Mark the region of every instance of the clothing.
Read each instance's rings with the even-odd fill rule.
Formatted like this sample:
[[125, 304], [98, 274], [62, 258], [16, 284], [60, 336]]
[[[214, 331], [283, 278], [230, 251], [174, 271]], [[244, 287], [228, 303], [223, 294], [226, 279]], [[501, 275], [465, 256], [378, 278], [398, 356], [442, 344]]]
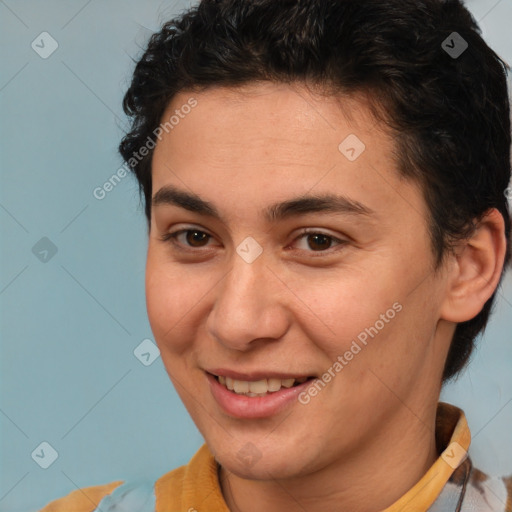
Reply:
[[[440, 456], [420, 480], [396, 502], [381, 512], [512, 512], [512, 477], [490, 477], [474, 467], [466, 453], [469, 447], [471, 436], [464, 413], [457, 407], [440, 402], [437, 409], [436, 426], [436, 443]], [[159, 478], [154, 484], [150, 482], [130, 484], [119, 481], [102, 486], [91, 487], [74, 491], [67, 496], [51, 503], [39, 512], [198, 512], [229, 512], [221, 491], [218, 479], [218, 464], [205, 443], [187, 464], [171, 471]]]

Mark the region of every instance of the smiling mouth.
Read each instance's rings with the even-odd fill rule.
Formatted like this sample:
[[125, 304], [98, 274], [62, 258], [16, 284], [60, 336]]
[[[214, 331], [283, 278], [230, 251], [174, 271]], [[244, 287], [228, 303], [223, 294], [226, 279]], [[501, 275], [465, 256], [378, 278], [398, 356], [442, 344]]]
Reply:
[[260, 397], [277, 392], [284, 388], [289, 388], [294, 387], [314, 378], [315, 377], [306, 377], [282, 379], [274, 378], [263, 379], [256, 381], [249, 381], [237, 380], [229, 377], [213, 375], [213, 376], [218, 382], [229, 390], [236, 394], [251, 397]]

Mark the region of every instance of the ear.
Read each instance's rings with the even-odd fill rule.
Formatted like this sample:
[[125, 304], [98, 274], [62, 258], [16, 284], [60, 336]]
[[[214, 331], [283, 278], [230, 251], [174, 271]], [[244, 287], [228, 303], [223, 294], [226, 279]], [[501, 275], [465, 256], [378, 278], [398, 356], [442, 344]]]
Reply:
[[477, 315], [494, 292], [498, 285], [502, 272], [506, 250], [505, 226], [503, 217], [497, 209], [490, 209], [478, 224], [472, 237], [464, 242], [457, 248], [453, 263], [449, 272], [447, 293], [441, 309], [441, 318], [449, 321], [458, 323], [470, 320]]

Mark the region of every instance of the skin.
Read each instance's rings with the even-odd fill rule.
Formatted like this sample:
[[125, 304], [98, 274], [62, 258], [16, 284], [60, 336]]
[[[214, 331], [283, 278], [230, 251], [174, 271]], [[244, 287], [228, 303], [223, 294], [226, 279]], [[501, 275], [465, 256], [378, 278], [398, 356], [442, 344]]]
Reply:
[[[408, 491], [437, 459], [434, 428], [444, 362], [455, 325], [476, 315], [497, 285], [504, 257], [503, 219], [495, 209], [489, 212], [471, 240], [462, 245], [435, 273], [426, 220], [427, 208], [418, 185], [398, 176], [392, 155], [393, 139], [371, 116], [363, 97], [339, 98], [319, 96], [299, 85], [259, 83], [238, 88], [215, 88], [195, 93], [183, 91], [174, 97], [162, 119], [166, 119], [193, 95], [198, 105], [158, 142], [153, 157], [153, 194], [169, 185], [199, 196], [217, 207], [224, 222], [164, 203], [152, 208], [146, 271], [146, 291], [149, 320], [165, 367], [187, 409], [220, 464], [220, 483], [226, 501], [231, 511], [376, 511], [385, 509]], [[359, 334], [378, 320], [397, 302], [403, 308], [306, 406], [297, 402], [271, 418], [235, 419], [221, 409], [210, 392], [205, 369], [222, 367], [244, 372], [265, 370], [320, 377], [348, 349]], [[261, 213], [268, 205], [306, 194], [341, 193], [376, 212], [371, 216], [317, 212], [268, 223]], [[367, 147], [352, 163], [337, 148], [349, 134], [355, 134]], [[250, 265], [235, 250], [250, 235], [264, 250]], [[184, 233], [173, 242], [161, 240], [164, 234], [182, 229], [198, 230], [211, 236], [197, 241]], [[259, 456], [254, 464], [248, 464], [237, 454], [250, 442]], [[334, 238], [320, 240], [321, 248], [299, 230], [306, 227]]]

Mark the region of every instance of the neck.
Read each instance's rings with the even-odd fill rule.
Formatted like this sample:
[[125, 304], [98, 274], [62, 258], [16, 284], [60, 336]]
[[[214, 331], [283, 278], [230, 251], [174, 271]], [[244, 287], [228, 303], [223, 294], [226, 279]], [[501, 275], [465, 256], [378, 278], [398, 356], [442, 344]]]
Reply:
[[363, 447], [358, 447], [356, 454], [340, 458], [328, 466], [314, 473], [296, 478], [283, 480], [252, 480], [241, 478], [221, 467], [220, 472], [220, 483], [225, 500], [231, 512], [280, 512], [284, 510], [291, 512], [324, 512], [329, 509], [341, 512], [375, 512], [389, 507], [418, 482], [438, 457], [435, 439], [435, 428], [436, 406], [424, 412], [421, 420], [411, 422], [411, 411], [404, 407]]

